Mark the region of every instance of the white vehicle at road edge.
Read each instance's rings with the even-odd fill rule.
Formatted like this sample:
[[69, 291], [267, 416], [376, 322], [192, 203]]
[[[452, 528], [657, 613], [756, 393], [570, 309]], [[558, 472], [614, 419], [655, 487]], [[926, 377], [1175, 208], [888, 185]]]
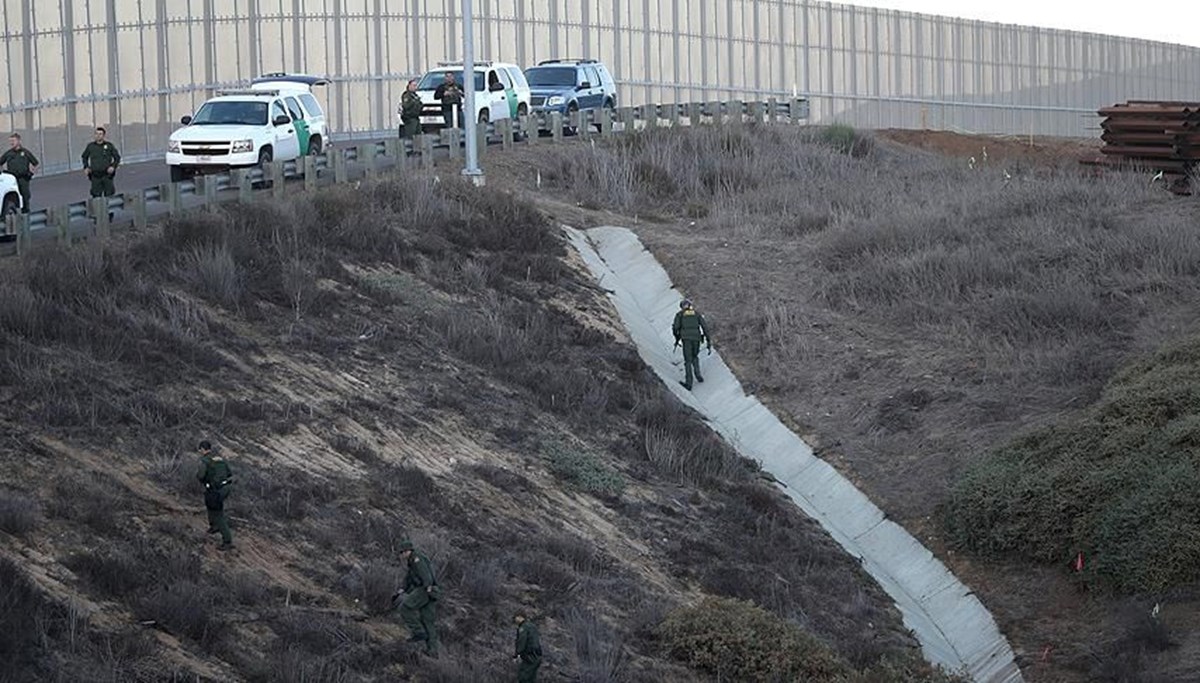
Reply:
[[[16, 178], [12, 174], [0, 172], [0, 201], [2, 201], [2, 205], [0, 205], [0, 218], [6, 222], [8, 215], [17, 214], [21, 212], [24, 208], [22, 198], [19, 192]], [[4, 232], [5, 225], [0, 225], [0, 233]]]
[[249, 88], [220, 90], [192, 115], [181, 118], [183, 126], [170, 135], [165, 159], [170, 169], [172, 182], [179, 182], [195, 174], [258, 166], [275, 160], [288, 161], [310, 154], [319, 154], [329, 140], [324, 111], [311, 93], [311, 86], [327, 84], [328, 80], [318, 77], [277, 73], [265, 75], [254, 80]]
[[[473, 121], [492, 122], [507, 118], [513, 119], [529, 114], [531, 92], [522, 70], [514, 64], [488, 61], [476, 61], [475, 66], [475, 111], [470, 115]], [[434, 98], [436, 88], [444, 81], [445, 73], [453, 73], [461, 88], [463, 62], [439, 62], [437, 67], [426, 72], [419, 81], [417, 92], [424, 104], [420, 120], [423, 132], [433, 132], [445, 126], [440, 101]]]

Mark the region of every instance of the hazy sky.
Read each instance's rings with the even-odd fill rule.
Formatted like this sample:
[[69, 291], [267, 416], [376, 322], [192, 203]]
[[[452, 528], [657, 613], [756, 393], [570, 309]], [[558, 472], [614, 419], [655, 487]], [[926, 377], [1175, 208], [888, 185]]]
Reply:
[[1093, 32], [1200, 46], [1200, 3], [1193, 0], [1156, 0], [1122, 3], [1132, 9], [1118, 10], [1116, 2], [1106, 3], [1101, 0], [836, 0], [843, 3], [1017, 24]]

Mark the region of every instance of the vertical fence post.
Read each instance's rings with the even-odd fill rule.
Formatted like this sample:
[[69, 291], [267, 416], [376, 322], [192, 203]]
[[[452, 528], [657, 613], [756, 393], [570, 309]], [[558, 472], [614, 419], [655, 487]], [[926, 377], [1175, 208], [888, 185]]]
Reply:
[[268, 164], [269, 174], [271, 179], [272, 191], [272, 196], [276, 198], [281, 198], [284, 194], [284, 166], [282, 161], [273, 161]]
[[50, 211], [49, 216], [54, 222], [59, 243], [63, 245], [69, 245], [71, 241], [70, 228], [71, 218], [69, 205], [63, 205], [54, 208]]
[[166, 203], [170, 214], [177, 215], [182, 209], [181, 201], [180, 184], [172, 182], [159, 185], [159, 191], [160, 201]]
[[110, 228], [108, 197], [94, 197], [90, 199], [90, 209], [95, 225], [95, 234], [101, 241], [105, 241], [109, 238]]
[[339, 184], [347, 182], [348, 178], [346, 154], [346, 148], [334, 148], [330, 153], [333, 165], [334, 182]]
[[133, 228], [136, 230], [143, 230], [147, 227], [148, 219], [147, 204], [144, 191], [140, 190], [131, 195], [126, 195], [126, 203], [133, 216]]
[[430, 169], [434, 167], [435, 162], [434, 155], [434, 138], [430, 135], [420, 135], [421, 157], [421, 164], [422, 168]]
[[376, 174], [376, 149], [374, 143], [359, 144], [357, 150], [358, 161], [363, 170], [364, 178], [373, 178]]
[[316, 189], [317, 185], [317, 157], [310, 155], [305, 155], [303, 161], [304, 187], [306, 191], [311, 191]]
[[514, 145], [514, 132], [513, 128], [514, 120], [510, 118], [500, 121], [502, 148], [506, 150], [511, 150]]
[[563, 138], [563, 117], [562, 113], [556, 111], [551, 113], [550, 120], [551, 135], [554, 142], [562, 142]]

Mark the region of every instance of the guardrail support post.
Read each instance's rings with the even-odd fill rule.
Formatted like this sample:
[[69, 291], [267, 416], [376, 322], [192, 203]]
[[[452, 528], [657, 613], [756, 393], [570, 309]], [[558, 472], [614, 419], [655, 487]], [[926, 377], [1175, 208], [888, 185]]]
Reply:
[[358, 161], [363, 168], [364, 178], [373, 178], [376, 174], [376, 150], [373, 142], [368, 144], [360, 144], [357, 149], [358, 151]]
[[680, 104], [671, 104], [668, 118], [672, 128], [678, 128], [681, 124], [682, 117]]
[[728, 105], [728, 109], [731, 122], [737, 125], [744, 123], [744, 104], [742, 100], [732, 100]]
[[564, 124], [562, 112], [551, 112], [550, 119], [551, 134], [553, 141], [557, 143], [562, 142], [563, 138], [563, 126]]
[[55, 226], [57, 239], [61, 245], [70, 245], [71, 241], [70, 228], [71, 219], [69, 206], [61, 206], [52, 210], [49, 216]]
[[687, 104], [689, 126], [696, 127], [700, 125], [702, 120], [702, 106], [700, 103], [692, 102]]
[[599, 115], [600, 121], [600, 133], [601, 137], [610, 137], [613, 132], [613, 109], [604, 106], [600, 111]]
[[808, 117], [809, 109], [809, 103], [804, 99], [796, 97], [789, 102], [788, 109], [789, 122], [794, 125], [800, 123]]
[[404, 158], [403, 153], [403, 140], [397, 137], [393, 137], [384, 139], [384, 157], [392, 161], [394, 170], [398, 170], [402, 167]]
[[182, 211], [182, 203], [181, 192], [179, 183], [168, 183], [160, 185], [160, 199], [168, 205], [170, 215], [176, 215]]
[[717, 101], [713, 101], [705, 104], [709, 118], [709, 122], [714, 125], [719, 125], [723, 123], [723, 103]]
[[641, 117], [644, 123], [644, 128], [654, 128], [658, 127], [658, 116], [657, 105], [651, 104], [646, 104], [641, 107]]
[[204, 176], [203, 188], [203, 196], [205, 208], [215, 210], [218, 203], [217, 195], [219, 187], [218, 176], [214, 175]]
[[767, 120], [770, 124], [774, 124], [778, 123], [778, 102], [776, 98], [772, 97], [767, 100]]
[[499, 121], [502, 144], [502, 148], [506, 150], [511, 150], [514, 146], [515, 141], [514, 128], [514, 120], [510, 118]]
[[133, 217], [133, 228], [136, 230], [144, 230], [147, 226], [148, 221], [147, 206], [145, 195], [143, 191], [138, 191], [132, 195], [126, 195], [126, 205], [131, 210]]
[[592, 110], [578, 111], [579, 119], [578, 127], [576, 127], [577, 135], [585, 140], [591, 137], [593, 133], [592, 124], [594, 119]]
[[524, 121], [525, 142], [531, 144], [539, 142], [542, 118], [540, 114], [529, 114]]
[[238, 194], [238, 201], [243, 202], [247, 202], [251, 201], [252, 193], [252, 185], [249, 169], [234, 169], [230, 171], [231, 183], [236, 189]]
[[105, 241], [109, 238], [110, 228], [108, 197], [94, 197], [90, 199], [89, 206], [95, 226], [95, 234], [101, 241]]
[[441, 142], [447, 145], [450, 159], [455, 160], [462, 158], [463, 153], [462, 146], [462, 131], [457, 128], [443, 128], [440, 132]]
[[749, 120], [754, 123], [763, 123], [763, 108], [764, 106], [762, 102], [757, 100], [749, 103], [748, 102], [747, 109], [749, 116]]
[[21, 256], [30, 252], [32, 247], [31, 232], [30, 223], [28, 214], [8, 215], [8, 217], [9, 232], [14, 232], [17, 236], [17, 255]]
[[267, 172], [271, 180], [272, 197], [281, 198], [284, 193], [284, 183], [285, 183], [283, 162], [274, 160], [268, 164]]
[[305, 155], [303, 161], [304, 187], [306, 191], [312, 191], [316, 189], [318, 177], [317, 174], [317, 157], [310, 155]]
[[420, 144], [421, 166], [426, 169], [431, 169], [435, 166], [434, 151], [434, 140], [433, 136], [427, 135], [420, 135]]
[[348, 181], [346, 154], [347, 149], [339, 147], [334, 149], [330, 152], [333, 165], [334, 182], [340, 184]]

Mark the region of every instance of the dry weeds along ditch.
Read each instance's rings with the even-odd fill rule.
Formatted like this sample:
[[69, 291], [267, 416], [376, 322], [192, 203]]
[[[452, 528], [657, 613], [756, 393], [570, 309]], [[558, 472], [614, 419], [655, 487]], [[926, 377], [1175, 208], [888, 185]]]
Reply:
[[[737, 128], [655, 131], [585, 148], [555, 147], [524, 160], [512, 183], [535, 198], [533, 178], [578, 206], [540, 199], [576, 221], [630, 225], [708, 318], [726, 358], [742, 380], [895, 518], [928, 544], [981, 595], [1019, 651], [1030, 681], [1114, 680], [1131, 667], [1166, 680], [1195, 680], [1200, 674], [1192, 649], [1200, 646], [1194, 611], [1196, 503], [1185, 495], [1190, 480], [1193, 361], [1187, 347], [1171, 348], [1123, 373], [1119, 368], [1197, 330], [1200, 272], [1200, 203], [1173, 197], [1138, 174], [1089, 178], [1072, 168], [942, 158], [884, 141], [855, 144], [853, 131], [748, 126]], [[1144, 614], [1160, 601], [1180, 648], [1140, 647]], [[1068, 567], [1081, 549], [1086, 554], [1088, 592], [1080, 593]], [[614, 198], [601, 212], [595, 196]], [[943, 526], [937, 512], [950, 502]]]
[[[178, 676], [255, 681], [496, 680], [510, 673], [511, 611], [522, 603], [536, 611], [549, 654], [545, 672], [586, 681], [696, 680], [696, 652], [681, 658], [659, 625], [673, 611], [708, 595], [754, 601], [772, 628], [796, 628], [842, 680], [933, 680], [895, 610], [859, 567], [657, 384], [618, 329], [605, 300], [570, 260], [555, 227], [531, 206], [502, 193], [410, 176], [184, 217], [118, 242], [42, 252], [0, 270], [0, 393], [4, 398], [0, 515], [0, 646], [7, 680], [158, 681]], [[418, 658], [387, 606], [402, 573], [394, 548], [408, 536], [434, 561], [447, 594], [440, 616], [446, 653], [437, 661]], [[220, 555], [207, 543], [191, 449], [202, 435], [223, 443], [235, 469], [236, 487], [229, 501], [238, 551]]]

